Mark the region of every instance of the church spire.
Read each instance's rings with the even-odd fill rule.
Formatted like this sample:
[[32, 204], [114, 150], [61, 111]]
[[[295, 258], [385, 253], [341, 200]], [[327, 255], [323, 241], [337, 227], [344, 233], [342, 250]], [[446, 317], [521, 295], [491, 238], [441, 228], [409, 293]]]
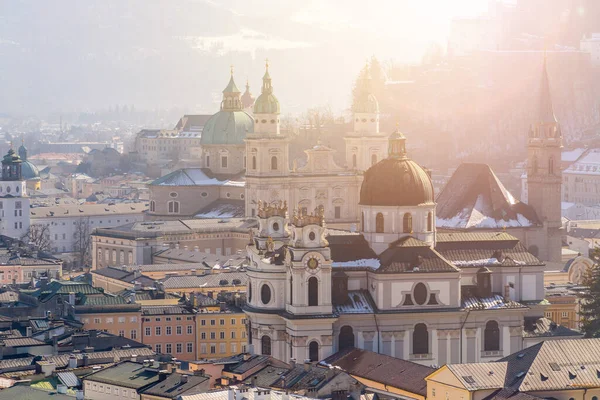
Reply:
[[554, 112], [552, 102], [550, 89], [549, 80], [547, 69], [547, 57], [545, 52], [544, 54], [543, 69], [542, 73], [540, 89], [539, 96], [539, 105], [538, 122], [544, 124], [549, 124], [557, 122]]
[[389, 158], [393, 158], [400, 159], [407, 158], [406, 147], [406, 138], [400, 131], [397, 124], [395, 132], [390, 135], [388, 141], [389, 139], [388, 152]]
[[223, 100], [221, 104], [221, 109], [228, 111], [239, 111], [242, 109], [241, 98], [240, 100], [241, 92], [237, 87], [234, 80], [234, 71], [233, 64], [230, 68], [230, 78], [229, 82], [227, 86], [223, 91]]
[[260, 93], [271, 94], [273, 93], [273, 91], [271, 79], [269, 72], [269, 61], [267, 58], [265, 61], [265, 73], [263, 77], [263, 85]]

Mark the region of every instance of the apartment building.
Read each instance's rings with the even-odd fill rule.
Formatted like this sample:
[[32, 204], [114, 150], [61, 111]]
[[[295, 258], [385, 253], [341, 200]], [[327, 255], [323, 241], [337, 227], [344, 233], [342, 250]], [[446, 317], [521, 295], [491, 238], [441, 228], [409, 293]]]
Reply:
[[197, 359], [196, 354], [196, 328], [195, 313], [188, 307], [181, 305], [171, 305], [159, 306], [154, 305], [150, 306], [142, 306], [142, 324], [141, 322], [142, 333], [141, 342], [150, 346], [159, 354], [169, 354], [178, 359], [191, 361]]
[[196, 316], [197, 354], [197, 359], [210, 359], [226, 357], [247, 351], [247, 336], [246, 317], [243, 311], [236, 307], [213, 303], [213, 305], [201, 308]]

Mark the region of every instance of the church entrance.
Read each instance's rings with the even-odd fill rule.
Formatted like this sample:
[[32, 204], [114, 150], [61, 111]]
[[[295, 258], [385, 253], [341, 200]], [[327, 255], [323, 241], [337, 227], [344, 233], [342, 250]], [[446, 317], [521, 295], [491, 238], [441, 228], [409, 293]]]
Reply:
[[355, 339], [353, 331], [353, 328], [349, 326], [343, 326], [340, 331], [339, 338], [339, 351], [343, 350], [347, 348], [351, 348], [354, 347], [354, 343]]

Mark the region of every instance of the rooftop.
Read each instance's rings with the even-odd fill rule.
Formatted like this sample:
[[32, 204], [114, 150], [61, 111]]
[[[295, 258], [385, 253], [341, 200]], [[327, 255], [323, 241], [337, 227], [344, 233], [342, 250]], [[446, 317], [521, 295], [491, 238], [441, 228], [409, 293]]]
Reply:
[[157, 369], [144, 367], [143, 364], [129, 361], [125, 361], [111, 367], [103, 369], [86, 377], [85, 380], [100, 382], [113, 385], [135, 389], [139, 389], [145, 386], [158, 382], [159, 377]]
[[30, 212], [32, 220], [40, 218], [59, 218], [63, 217], [68, 218], [78, 217], [122, 215], [127, 214], [140, 214], [148, 209], [148, 203], [123, 203], [114, 205], [100, 204], [65, 205], [32, 208]]

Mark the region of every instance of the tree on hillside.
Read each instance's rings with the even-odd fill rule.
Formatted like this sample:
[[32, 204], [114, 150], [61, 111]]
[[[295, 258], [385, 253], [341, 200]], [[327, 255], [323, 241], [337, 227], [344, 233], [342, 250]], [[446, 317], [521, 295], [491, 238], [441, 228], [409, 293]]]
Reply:
[[89, 221], [89, 217], [83, 217], [78, 219], [75, 224], [74, 238], [74, 250], [77, 255], [76, 263], [80, 266], [85, 266], [91, 264], [91, 231]]
[[385, 89], [386, 75], [383, 66], [374, 55], [367, 64], [360, 71], [355, 81], [352, 91], [352, 111], [353, 109], [361, 87], [361, 78], [362, 80], [367, 71], [370, 78], [370, 86], [371, 92], [377, 99], [380, 104], [380, 110], [382, 106], [382, 102], [386, 103], [386, 96]]
[[600, 337], [600, 268], [599, 264], [600, 260], [600, 248], [598, 247], [590, 251], [590, 257], [594, 262], [593, 266], [586, 274], [584, 280], [584, 284], [588, 289], [580, 294], [580, 306], [581, 328], [587, 338], [596, 338]]
[[24, 235], [20, 238], [23, 242], [31, 244], [36, 248], [43, 251], [51, 251], [52, 246], [53, 244], [50, 238], [50, 233], [49, 226], [41, 224], [32, 224]]

